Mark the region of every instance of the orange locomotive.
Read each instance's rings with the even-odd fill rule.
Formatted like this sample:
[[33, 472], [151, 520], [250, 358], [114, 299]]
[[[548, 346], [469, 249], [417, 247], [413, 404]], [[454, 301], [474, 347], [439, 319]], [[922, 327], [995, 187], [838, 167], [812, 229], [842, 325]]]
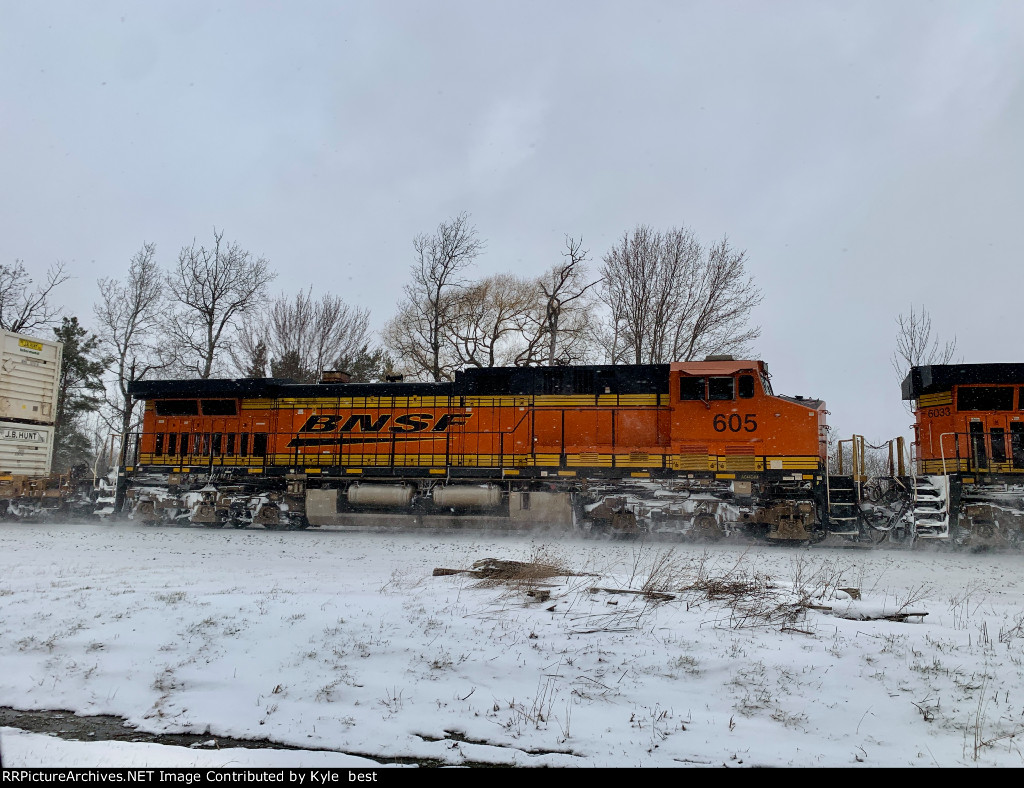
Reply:
[[912, 367], [902, 385], [903, 400], [913, 400], [915, 413], [914, 436], [913, 534], [922, 538], [951, 539], [959, 543], [990, 544], [1024, 544], [1024, 364], [994, 363], [984, 364], [933, 365]]
[[330, 525], [453, 525], [472, 521], [505, 526], [667, 531], [718, 536], [738, 528], [776, 539], [810, 540], [824, 535], [829, 525], [824, 402], [773, 394], [764, 362], [712, 356], [708, 361], [657, 365], [466, 369], [450, 383], [300, 384], [274, 379], [136, 382], [131, 393], [146, 402], [142, 430], [124, 470], [126, 498], [136, 518], [154, 521], [180, 519], [211, 525], [298, 527]]

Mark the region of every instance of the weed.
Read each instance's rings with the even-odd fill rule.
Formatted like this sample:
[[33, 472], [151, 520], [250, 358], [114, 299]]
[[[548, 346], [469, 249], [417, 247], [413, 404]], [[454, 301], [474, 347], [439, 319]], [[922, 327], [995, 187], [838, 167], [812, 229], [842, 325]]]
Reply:
[[953, 625], [955, 629], [962, 629], [966, 628], [968, 620], [981, 604], [984, 598], [972, 605], [973, 598], [984, 588], [984, 584], [979, 581], [975, 580], [968, 583], [963, 589], [949, 597], [948, 602], [953, 618]]
[[984, 730], [987, 708], [986, 690], [988, 681], [987, 661], [982, 675], [978, 695], [978, 699], [973, 722], [970, 731], [973, 739], [972, 758], [976, 763], [979, 757], [982, 747], [986, 746], [986, 741], [984, 737]]
[[385, 697], [379, 700], [379, 704], [385, 707], [390, 714], [395, 714], [404, 708], [404, 700], [403, 696], [404, 690], [399, 690], [395, 688], [385, 690]]
[[1001, 626], [998, 638], [1000, 643], [1007, 644], [1013, 639], [1024, 637], [1024, 612], [1016, 614], [1013, 620], [1013, 625], [1005, 630]]
[[802, 730], [804, 725], [808, 719], [807, 715], [801, 712], [792, 713], [779, 709], [771, 714], [771, 719], [781, 723], [786, 727], [798, 728]]
[[696, 676], [700, 674], [698, 659], [689, 655], [682, 655], [669, 661], [669, 668], [670, 672], [681, 671], [692, 676]]
[[313, 699], [318, 702], [333, 702], [335, 691], [338, 685], [342, 683], [342, 679], [336, 679], [331, 682], [318, 689]]
[[428, 664], [431, 670], [445, 670], [452, 667], [454, 663], [449, 652], [448, 652], [441, 648], [437, 656], [430, 660]]

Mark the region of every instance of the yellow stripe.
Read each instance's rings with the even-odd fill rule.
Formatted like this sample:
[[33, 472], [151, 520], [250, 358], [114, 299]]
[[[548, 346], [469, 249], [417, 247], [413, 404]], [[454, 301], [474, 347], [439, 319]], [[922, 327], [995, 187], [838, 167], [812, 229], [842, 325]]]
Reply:
[[534, 398], [534, 405], [542, 407], [565, 406], [593, 406], [597, 403], [593, 395], [588, 396], [580, 395], [539, 395]]
[[918, 400], [919, 407], [931, 407], [952, 404], [952, 394], [950, 390], [945, 392], [939, 392], [921, 396]]
[[767, 470], [817, 470], [821, 463], [820, 458], [816, 457], [769, 456], [767, 458]]
[[275, 400], [267, 398], [261, 399], [243, 399], [241, 402], [241, 409], [246, 410], [267, 409], [272, 407], [275, 401]]
[[381, 409], [400, 408], [431, 408], [460, 409], [463, 403], [466, 407], [523, 407], [534, 405], [541, 407], [565, 407], [608, 406], [647, 407], [658, 405], [658, 394], [630, 394], [616, 395], [603, 394], [595, 395], [480, 396], [452, 397], [419, 397], [415, 396], [375, 397], [284, 397], [276, 399], [266, 398], [242, 399], [241, 410], [255, 410], [275, 408], [304, 408], [338, 410], [361, 408]]
[[657, 405], [658, 395], [654, 394], [625, 394], [623, 395], [599, 395], [597, 404], [604, 405], [651, 406]]
[[669, 465], [673, 470], [694, 471], [708, 471], [717, 469], [717, 458], [705, 454], [703, 455], [676, 455], [670, 458]]
[[496, 396], [492, 397], [482, 396], [467, 396], [462, 399], [466, 407], [499, 407], [522, 406], [528, 406], [532, 404], [532, 398], [527, 396]]
[[624, 468], [633, 467], [661, 467], [663, 462], [664, 455], [656, 454], [630, 453], [632, 454], [616, 454], [614, 462], [615, 466]]
[[613, 456], [610, 454], [572, 454], [566, 455], [566, 465], [572, 467], [611, 467], [613, 463]]
[[[820, 458], [812, 456], [726, 456], [689, 454], [673, 455], [635, 453], [628, 454], [582, 453], [565, 455], [565, 468], [659, 468], [664, 466], [676, 471], [719, 472], [780, 470], [793, 471], [816, 471], [820, 469]], [[560, 466], [561, 456], [556, 453], [503, 455], [497, 454], [411, 454], [395, 456], [393, 464], [390, 453], [325, 452], [321, 454], [300, 454], [297, 461], [312, 473], [319, 473], [322, 466], [412, 467], [428, 467], [431, 474], [444, 475], [446, 466], [503, 469], [518, 467], [537, 467], [554, 468]], [[278, 453], [265, 457], [215, 457], [212, 464], [217, 467], [256, 466], [248, 469], [253, 473], [259, 473], [263, 466], [295, 466], [295, 454]], [[140, 465], [171, 465], [181, 458], [166, 455], [140, 454]], [[920, 473], [942, 473], [942, 460], [919, 461]], [[994, 473], [1024, 473], [1008, 463], [992, 464], [989, 469]], [[947, 459], [946, 471], [967, 470], [967, 460], [962, 460], [959, 467], [954, 459]], [[209, 457], [196, 456], [190, 460], [200, 471], [210, 465]], [[567, 476], [577, 471], [566, 471]]]
[[383, 409], [400, 408], [442, 408], [459, 407], [457, 398], [443, 397], [394, 396], [396, 397], [325, 397], [303, 398], [283, 397], [276, 400], [265, 399], [243, 401], [243, 408], [247, 408], [249, 403], [270, 403], [274, 403], [283, 408], [321, 408], [333, 410], [340, 410], [358, 408]]

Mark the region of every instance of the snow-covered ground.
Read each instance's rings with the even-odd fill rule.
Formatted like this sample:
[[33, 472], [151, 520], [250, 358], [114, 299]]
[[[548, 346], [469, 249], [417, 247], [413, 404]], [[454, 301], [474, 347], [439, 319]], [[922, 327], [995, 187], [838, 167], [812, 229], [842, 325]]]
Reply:
[[[36, 525], [0, 524], [0, 705], [25, 710], [66, 709], [81, 715], [117, 715], [144, 732], [192, 732], [208, 739], [203, 750], [155, 744], [71, 741], [4, 728], [0, 733], [4, 766], [363, 766], [400, 759], [527, 766], [1021, 766], [1024, 756], [1024, 555], [927, 550], [865, 550], [599, 541], [524, 535], [358, 533], [341, 530], [286, 532], [153, 528], [130, 524]], [[553, 564], [581, 574], [532, 581], [488, 582], [466, 574], [432, 576], [435, 568], [465, 569], [485, 557]], [[271, 740], [299, 750], [215, 749], [218, 737]], [[668, 592], [667, 598], [592, 589]], [[902, 622], [877, 616], [912, 613]]]

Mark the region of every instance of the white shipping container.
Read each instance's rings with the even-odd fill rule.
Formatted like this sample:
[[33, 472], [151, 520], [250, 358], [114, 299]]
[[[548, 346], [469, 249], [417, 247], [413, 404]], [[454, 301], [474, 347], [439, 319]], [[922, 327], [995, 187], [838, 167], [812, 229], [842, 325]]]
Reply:
[[62, 355], [62, 343], [44, 341], [9, 332], [0, 332], [0, 419], [18, 419], [52, 425], [55, 419]]
[[50, 473], [53, 448], [54, 427], [46, 425], [31, 425], [20, 423], [0, 421], [0, 472], [32, 476], [44, 476]]

